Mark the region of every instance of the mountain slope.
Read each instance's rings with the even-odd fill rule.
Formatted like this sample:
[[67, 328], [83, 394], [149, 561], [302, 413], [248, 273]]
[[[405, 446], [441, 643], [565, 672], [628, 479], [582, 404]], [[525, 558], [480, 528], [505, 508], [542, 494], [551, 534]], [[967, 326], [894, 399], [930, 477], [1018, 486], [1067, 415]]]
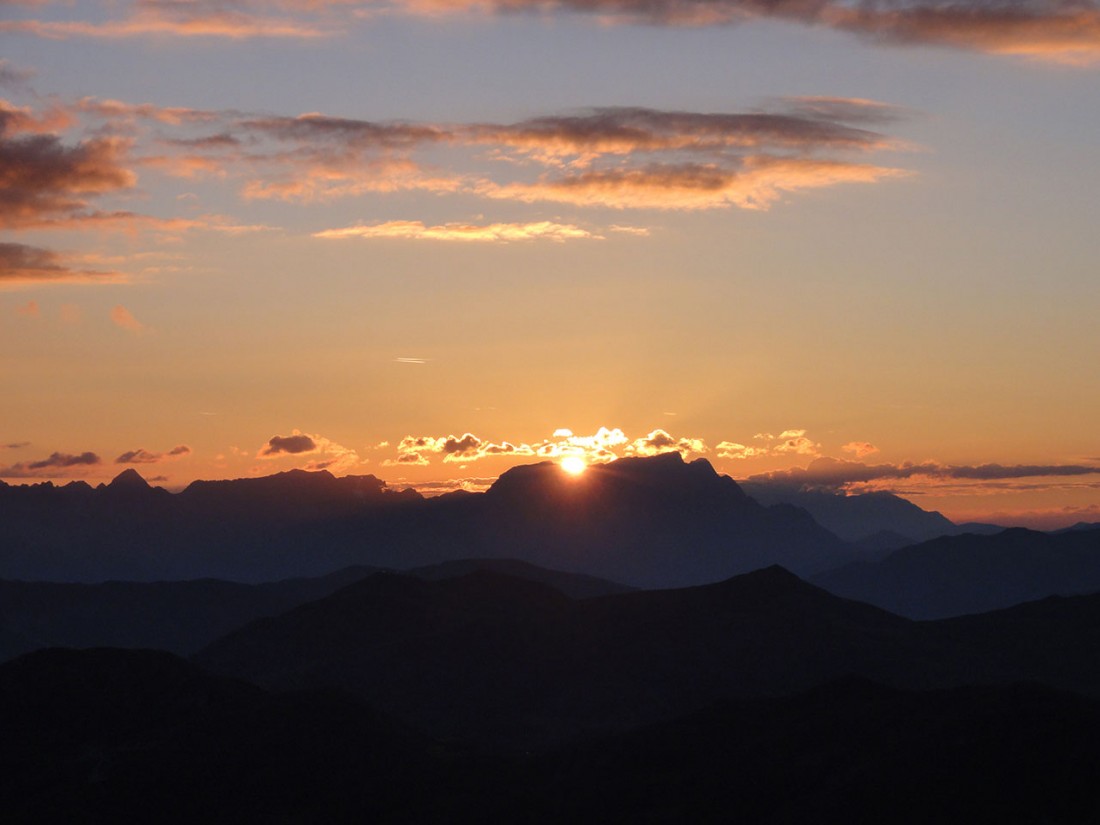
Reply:
[[434, 735], [518, 747], [565, 740], [589, 731], [624, 729], [700, 708], [722, 697], [786, 693], [855, 672], [892, 683], [927, 686], [951, 681], [953, 667], [906, 621], [865, 605], [834, 598], [778, 568], [771, 568], [714, 585], [678, 590], [638, 592], [573, 602], [544, 586], [484, 571], [450, 581], [426, 582], [390, 575], [375, 576], [275, 618], [258, 621], [211, 645], [195, 658], [203, 666], [277, 689], [330, 685], [352, 691], [376, 707], [421, 726]]
[[989, 611], [1053, 595], [1069, 595], [1100, 591], [1100, 530], [1081, 530], [1050, 534], [1015, 528], [991, 536], [967, 535], [941, 538], [898, 550], [879, 562], [857, 562], [811, 577], [814, 583], [838, 595], [874, 604], [897, 614], [922, 620]]

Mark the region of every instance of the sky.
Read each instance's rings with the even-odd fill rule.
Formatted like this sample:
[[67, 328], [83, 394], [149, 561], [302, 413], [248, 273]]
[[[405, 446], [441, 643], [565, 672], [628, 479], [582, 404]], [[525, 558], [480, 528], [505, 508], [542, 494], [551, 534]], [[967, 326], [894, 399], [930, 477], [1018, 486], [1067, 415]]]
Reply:
[[9, 483], [105, 481], [128, 467], [173, 490], [197, 478], [250, 477], [299, 467], [374, 476], [427, 491], [482, 488], [511, 465], [578, 454], [592, 462], [675, 450], [730, 475], [844, 491], [890, 490], [955, 519], [1050, 527], [1100, 519], [1100, 234], [1095, 230], [1100, 184], [1100, 8], [1095, 2], [752, 0], [115, 0], [0, 0], [0, 478]]

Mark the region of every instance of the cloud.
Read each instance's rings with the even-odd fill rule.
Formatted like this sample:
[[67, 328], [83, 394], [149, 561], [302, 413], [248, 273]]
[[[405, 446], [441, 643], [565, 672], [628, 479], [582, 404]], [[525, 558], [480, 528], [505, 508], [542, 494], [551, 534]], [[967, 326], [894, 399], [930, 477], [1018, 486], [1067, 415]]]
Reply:
[[716, 449], [717, 457], [725, 459], [744, 459], [764, 456], [768, 454], [768, 449], [765, 447], [759, 447], [747, 446], [738, 442], [726, 441], [722, 441], [717, 445]]
[[611, 168], [544, 177], [534, 183], [483, 184], [478, 191], [486, 197], [531, 203], [545, 201], [581, 206], [600, 206], [619, 209], [700, 210], [731, 207], [766, 211], [786, 193], [847, 183], [870, 183], [907, 176], [907, 172], [899, 169], [825, 159], [755, 155], [720, 162], [700, 163], [652, 163], [634, 168]]
[[31, 70], [18, 69], [10, 60], [0, 58], [0, 88], [6, 87], [16, 89], [24, 87], [34, 74]]
[[856, 458], [860, 459], [866, 456], [879, 452], [878, 448], [868, 442], [858, 442], [854, 441], [846, 444], [841, 447], [842, 451], [855, 454]]
[[801, 429], [783, 431], [777, 438], [777, 443], [770, 447], [772, 452], [778, 454], [818, 455], [821, 445], [806, 437], [806, 430]]
[[30, 446], [30, 442], [11, 442], [13, 443], [0, 444], [0, 450], [15, 449], [21, 449]]
[[114, 38], [161, 36], [239, 39], [258, 38], [316, 38], [340, 35], [356, 25], [384, 15], [440, 16], [455, 14], [587, 15], [600, 24], [639, 24], [680, 27], [707, 27], [741, 25], [769, 19], [848, 32], [885, 44], [925, 44], [1083, 64], [1100, 59], [1100, 11], [1093, 0], [1062, 2], [1055, 0], [887, 0], [853, 3], [842, 0], [629, 0], [396, 0], [367, 4], [336, 0], [269, 0], [260, 4], [241, 0], [136, 0], [110, 7], [121, 10], [119, 16], [106, 19], [81, 19], [79, 3], [54, 13], [50, 18], [0, 21], [0, 31], [54, 39], [81, 37]]
[[[16, 313], [21, 316], [26, 317], [36, 318], [40, 317], [40, 308], [37, 302], [33, 300], [24, 305], [16, 308]], [[4, 254], [0, 251], [0, 258]], [[0, 274], [0, 280], [4, 276]], [[0, 268], [0, 273], [3, 272], [2, 268]]]
[[9, 478], [66, 477], [79, 472], [85, 468], [99, 465], [102, 459], [96, 454], [90, 451], [77, 454], [54, 452], [49, 457], [36, 461], [22, 462], [6, 467], [0, 467], [0, 477]]
[[[0, 243], [0, 287], [33, 284], [67, 282], [119, 282], [123, 276], [117, 272], [75, 269], [64, 255], [42, 248], [16, 243]], [[33, 301], [19, 311], [25, 315], [37, 315], [37, 303]]]
[[953, 465], [934, 462], [869, 465], [861, 462], [826, 457], [816, 459], [803, 469], [798, 467], [751, 476], [750, 481], [794, 488], [844, 490], [856, 485], [882, 481], [908, 480], [920, 477], [936, 483], [948, 481], [984, 482], [1035, 478], [1074, 477], [1100, 474], [1100, 465], [1067, 464], [1059, 465], [1007, 465], [995, 464], [973, 465]]
[[688, 455], [705, 453], [709, 450], [701, 439], [693, 438], [675, 438], [662, 429], [655, 429], [647, 435], [632, 442], [625, 450], [626, 455], [649, 456], [670, 452], [677, 452], [686, 458]]
[[0, 228], [34, 227], [50, 220], [55, 221], [77, 217], [88, 205], [87, 198], [128, 189], [136, 183], [136, 177], [123, 163], [131, 145], [128, 140], [115, 137], [95, 137], [66, 146], [56, 134], [17, 135], [20, 121], [9, 113], [0, 115]]
[[159, 463], [163, 461], [180, 458], [191, 454], [192, 450], [186, 445], [179, 445], [168, 451], [157, 453], [139, 449], [125, 452], [115, 459], [115, 464], [148, 464]]
[[466, 463], [492, 458], [521, 458], [532, 457], [554, 460], [570, 456], [582, 457], [587, 463], [604, 463], [626, 456], [648, 456], [666, 452], [678, 452], [685, 456], [706, 452], [708, 448], [699, 438], [675, 437], [660, 429], [653, 430], [647, 435], [632, 441], [621, 429], [601, 427], [593, 435], [577, 435], [567, 428], [556, 429], [552, 438], [534, 443], [519, 441], [490, 441], [468, 432], [460, 436], [406, 436], [396, 446], [397, 456], [383, 461], [383, 466], [428, 466], [434, 456], [441, 456], [443, 463]]
[[1082, 2], [989, 0], [886, 0], [850, 4], [841, 0], [806, 2], [766, 0], [407, 0], [396, 7], [417, 14], [469, 11], [545, 14], [557, 11], [591, 15], [602, 23], [640, 23], [663, 26], [696, 27], [742, 24], [758, 19], [773, 19], [854, 33], [887, 44], [934, 44], [998, 54], [1019, 55], [1071, 63], [1090, 63], [1100, 58], [1100, 11], [1092, 0]]
[[[310, 21], [308, 16], [275, 15], [265, 16], [256, 14], [249, 3], [229, 0], [136, 0], [126, 6], [127, 15], [116, 19], [98, 20], [49, 20], [29, 19], [0, 22], [0, 32], [17, 33], [58, 40], [80, 37], [110, 39], [157, 36], [224, 38], [234, 40], [257, 38], [299, 38], [310, 39], [324, 36], [331, 32]], [[322, 11], [326, 3], [319, 2], [312, 4], [317, 12]], [[286, 3], [267, 3], [275, 12]]]
[[292, 436], [272, 436], [258, 454], [259, 458], [273, 457], [284, 454], [294, 455], [313, 452], [317, 451], [317, 444], [311, 437], [295, 430]]
[[441, 455], [444, 462], [455, 463], [465, 463], [491, 457], [510, 456], [534, 456], [537, 450], [528, 444], [514, 444], [507, 441], [496, 443], [484, 440], [469, 432], [459, 436], [452, 435], [442, 436], [406, 436], [396, 445], [397, 457], [383, 461], [383, 466], [425, 466], [430, 464], [429, 454]]
[[327, 470], [335, 474], [349, 472], [363, 463], [356, 451], [341, 445], [321, 435], [304, 433], [295, 428], [289, 436], [273, 435], [255, 456], [261, 459], [274, 459], [289, 456], [312, 456], [301, 468], [310, 471]]
[[502, 242], [547, 239], [559, 242], [576, 239], [599, 239], [599, 236], [573, 225], [545, 221], [529, 223], [497, 223], [482, 225], [452, 223], [434, 226], [425, 226], [421, 221], [390, 221], [378, 224], [353, 226], [341, 229], [331, 229], [314, 233], [313, 237], [329, 239], [356, 238], [389, 238], [441, 241], [474, 242]]
[[122, 305], [117, 305], [111, 309], [110, 317], [113, 324], [122, 329], [139, 334], [145, 332], [148, 328], [144, 324], [137, 320], [129, 310]]
[[[222, 169], [234, 164], [263, 170], [243, 183], [243, 197], [307, 202], [359, 194], [416, 190], [528, 202], [547, 201], [618, 208], [698, 209], [725, 207], [767, 208], [785, 193], [849, 182], [872, 182], [907, 174], [903, 170], [859, 162], [848, 156], [907, 147], [898, 140], [865, 127], [898, 119], [903, 110], [865, 99], [801, 98], [777, 102], [780, 111], [706, 113], [629, 107], [591, 109], [572, 114], [547, 115], [511, 123], [448, 123], [383, 122], [332, 117], [317, 113], [288, 117], [228, 117], [211, 142], [186, 144], [189, 151], [200, 145], [209, 151], [210, 164]], [[497, 240], [539, 235], [579, 237], [577, 227], [550, 223], [428, 226], [416, 221], [392, 222], [319, 232], [320, 237], [399, 237]], [[427, 167], [418, 155], [439, 145], [509, 163], [480, 175]], [[187, 173], [206, 164], [186, 156]], [[641, 235], [643, 229], [620, 226], [617, 230]], [[541, 171], [533, 180], [527, 170]]]

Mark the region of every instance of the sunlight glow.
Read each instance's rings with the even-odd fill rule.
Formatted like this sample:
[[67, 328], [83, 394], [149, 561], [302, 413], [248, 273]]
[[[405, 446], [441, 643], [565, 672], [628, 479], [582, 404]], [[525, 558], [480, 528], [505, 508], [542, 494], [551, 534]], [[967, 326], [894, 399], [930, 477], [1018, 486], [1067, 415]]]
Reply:
[[575, 455], [571, 455], [563, 458], [560, 463], [562, 470], [571, 475], [577, 476], [583, 473], [587, 467], [585, 460], [581, 456]]

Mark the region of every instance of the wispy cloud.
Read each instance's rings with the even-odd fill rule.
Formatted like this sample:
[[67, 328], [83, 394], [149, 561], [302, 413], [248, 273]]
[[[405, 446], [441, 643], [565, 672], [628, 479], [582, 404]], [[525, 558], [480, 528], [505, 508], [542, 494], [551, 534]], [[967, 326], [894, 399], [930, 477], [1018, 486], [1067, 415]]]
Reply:
[[101, 458], [93, 452], [88, 451], [77, 454], [55, 452], [46, 458], [35, 461], [21, 462], [5, 467], [0, 467], [0, 478], [37, 478], [66, 477], [79, 473], [84, 469], [101, 464]]
[[115, 459], [115, 464], [153, 464], [185, 457], [191, 454], [192, 450], [189, 446], [180, 444], [165, 452], [152, 452], [142, 449], [131, 450], [123, 453]]
[[383, 238], [475, 243], [505, 243], [513, 241], [548, 240], [559, 242], [578, 239], [598, 239], [602, 237], [574, 225], [543, 221], [528, 223], [496, 223], [483, 225], [452, 223], [443, 225], [427, 226], [419, 221], [390, 221], [382, 223], [327, 230], [314, 233], [313, 237], [329, 239], [342, 239], [351, 238], [374, 239]]
[[126, 307], [120, 304], [112, 308], [110, 315], [112, 323], [120, 328], [130, 332], [140, 334], [148, 331], [148, 327], [137, 319], [134, 316]]
[[[799, 190], [904, 177], [906, 171], [868, 161], [871, 154], [907, 148], [904, 143], [876, 129], [903, 116], [897, 108], [864, 99], [802, 98], [772, 101], [769, 111], [699, 112], [619, 107], [540, 116], [511, 123], [452, 123], [376, 121], [310, 113], [296, 116], [256, 115], [234, 110], [206, 110], [84, 97], [70, 102], [32, 95], [35, 105], [0, 104], [0, 229], [130, 233], [153, 245], [175, 240], [192, 231], [237, 236], [273, 229], [263, 223], [221, 214], [198, 214], [180, 200], [180, 215], [148, 215], [126, 207], [146, 189], [139, 177], [217, 178], [218, 185], [235, 188], [242, 210], [259, 200], [277, 200], [303, 208], [341, 198], [414, 192], [526, 204], [550, 203], [618, 210], [766, 209]], [[539, 216], [524, 221], [425, 222], [414, 219], [381, 221], [317, 230], [316, 239], [386, 239], [465, 243], [602, 240], [612, 233], [643, 238], [649, 229], [618, 221], [609, 225]], [[119, 273], [98, 271], [44, 248], [8, 243], [0, 252], [0, 281], [8, 284], [57, 280], [124, 280]]]
[[949, 481], [978, 482], [992, 482], [1042, 478], [1065, 478], [1100, 475], [1100, 465], [1081, 464], [1011, 465], [994, 464], [972, 465], [956, 465], [933, 462], [890, 464], [866, 464], [862, 462], [826, 457], [816, 459], [804, 468], [798, 467], [751, 476], [751, 481], [795, 488], [841, 490], [882, 481], [907, 481], [919, 478], [938, 484]]
[[[301, 468], [313, 471], [325, 469], [335, 473], [346, 473], [360, 466], [363, 462], [357, 452], [319, 434], [311, 434], [295, 429], [288, 436], [276, 435], [269, 438], [256, 454], [256, 458], [268, 460], [279, 459], [288, 457], [296, 460]], [[304, 464], [298, 459], [309, 457]]]
[[[72, 282], [118, 282], [124, 278], [119, 272], [81, 269], [69, 257], [50, 250], [18, 243], [0, 243], [0, 288], [33, 284]], [[33, 316], [38, 315], [38, 304], [32, 301], [21, 309], [21, 314]]]
[[0, 32], [50, 38], [204, 37], [237, 40], [252, 38], [314, 39], [339, 35], [382, 15], [420, 16], [518, 14], [539, 15], [567, 14], [587, 16], [600, 25], [631, 24], [677, 27], [723, 27], [769, 19], [848, 32], [884, 45], [927, 44], [1085, 65], [1100, 59], [1100, 12], [1094, 0], [1063, 2], [1056, 0], [888, 0], [854, 3], [843, 0], [648, 0], [382, 0], [360, 4], [345, 0], [133, 0], [110, 5], [113, 17], [92, 19], [81, 14], [82, 4], [54, 8], [49, 18], [30, 16], [0, 22]]

